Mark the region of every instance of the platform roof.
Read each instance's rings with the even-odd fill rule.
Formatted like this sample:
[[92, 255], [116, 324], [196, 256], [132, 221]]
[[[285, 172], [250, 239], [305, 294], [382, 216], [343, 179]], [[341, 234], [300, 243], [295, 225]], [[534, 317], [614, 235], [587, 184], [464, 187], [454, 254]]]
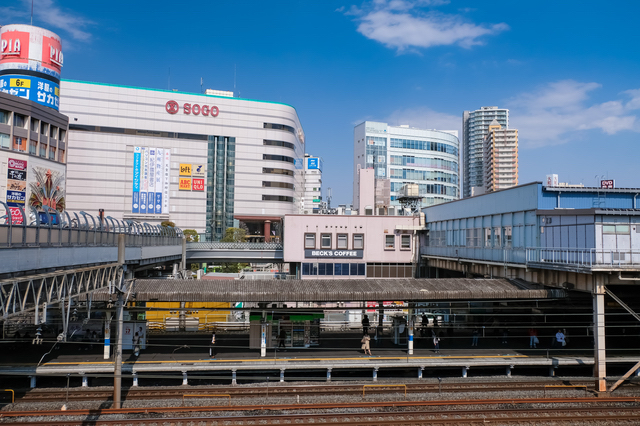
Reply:
[[[133, 293], [136, 301], [187, 302], [325, 302], [381, 301], [397, 300], [410, 301], [498, 300], [517, 299], [554, 299], [566, 297], [566, 291], [559, 289], [551, 289], [517, 280], [495, 279], [369, 279], [360, 280], [346, 279], [302, 280], [182, 280], [160, 279], [137, 279]], [[107, 292], [101, 291], [93, 295], [93, 301], [108, 300]]]

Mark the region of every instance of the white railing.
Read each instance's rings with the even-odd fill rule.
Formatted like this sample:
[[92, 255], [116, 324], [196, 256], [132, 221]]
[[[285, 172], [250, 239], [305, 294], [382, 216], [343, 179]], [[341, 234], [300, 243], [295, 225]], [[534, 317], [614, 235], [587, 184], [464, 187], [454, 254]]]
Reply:
[[607, 267], [624, 268], [640, 266], [640, 249], [619, 249], [615, 250], [607, 249], [590, 249], [568, 248], [541, 248], [526, 248], [526, 260], [527, 264], [535, 263], [539, 264], [562, 265], [588, 268], [599, 267]]
[[187, 243], [187, 251], [208, 250], [283, 250], [283, 243], [261, 243], [239, 242], [197, 242], [195, 243]]

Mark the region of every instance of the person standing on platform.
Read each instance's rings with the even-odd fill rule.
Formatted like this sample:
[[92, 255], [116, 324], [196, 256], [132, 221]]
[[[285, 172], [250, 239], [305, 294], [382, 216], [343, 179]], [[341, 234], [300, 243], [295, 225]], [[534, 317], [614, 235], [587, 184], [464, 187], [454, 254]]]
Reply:
[[209, 350], [209, 354], [210, 358], [215, 358], [215, 349], [216, 337], [216, 333], [215, 328], [212, 333], [212, 336], [210, 345]]
[[369, 333], [365, 334], [364, 334], [361, 340], [362, 346], [361, 344], [361, 349], [363, 349], [365, 355], [372, 355], [370, 349], [370, 338], [368, 334]]
[[279, 343], [278, 347], [280, 348], [281, 347], [286, 348], [285, 342], [286, 340], [286, 332], [284, 328], [281, 328], [278, 338]]
[[432, 332], [432, 336], [435, 352], [435, 353], [439, 353], [440, 345], [440, 339], [433, 330]]
[[477, 327], [473, 329], [472, 334], [472, 348], [473, 346], [477, 347], [478, 345], [479, 335], [479, 331]]
[[529, 347], [532, 348], [537, 348], [537, 344], [539, 343], [539, 340], [537, 336], [538, 334], [537, 330], [533, 327], [531, 327], [528, 332], [530, 339]]
[[139, 356], [140, 346], [140, 337], [138, 332], [135, 332], [135, 334], [132, 341], [134, 349], [134, 354], [137, 358]]
[[370, 325], [370, 321], [369, 320], [368, 315], [365, 314], [361, 322], [362, 322], [363, 334], [366, 335], [368, 334], [368, 330]]
[[561, 349], [566, 345], [565, 336], [563, 332], [559, 329], [555, 336], [555, 344], [556, 348]]

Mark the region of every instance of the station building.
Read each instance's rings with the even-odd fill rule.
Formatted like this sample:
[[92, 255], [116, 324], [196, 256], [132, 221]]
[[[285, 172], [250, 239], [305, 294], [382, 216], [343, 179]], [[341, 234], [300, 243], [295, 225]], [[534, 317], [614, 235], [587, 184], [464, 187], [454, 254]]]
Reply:
[[69, 181], [67, 192], [68, 205], [76, 210], [97, 211], [104, 208], [106, 217], [155, 223], [170, 220], [183, 229], [195, 229], [201, 236], [201, 241], [214, 241], [222, 238], [226, 229], [244, 222], [253, 241], [267, 241], [280, 236], [283, 215], [301, 212], [304, 187], [303, 163], [305, 142], [303, 129], [295, 109], [285, 104], [236, 98], [229, 93], [200, 94], [76, 81], [62, 80], [61, 112], [69, 116], [67, 163]]
[[68, 117], [58, 111], [60, 74], [63, 58], [59, 36], [47, 30], [27, 25], [5, 25], [0, 30], [2, 53], [0, 57], [0, 203], [0, 217], [10, 214], [14, 225], [24, 224], [22, 212], [27, 216], [29, 224], [39, 220], [46, 223], [48, 210], [62, 212], [66, 207], [66, 170], [68, 127]]

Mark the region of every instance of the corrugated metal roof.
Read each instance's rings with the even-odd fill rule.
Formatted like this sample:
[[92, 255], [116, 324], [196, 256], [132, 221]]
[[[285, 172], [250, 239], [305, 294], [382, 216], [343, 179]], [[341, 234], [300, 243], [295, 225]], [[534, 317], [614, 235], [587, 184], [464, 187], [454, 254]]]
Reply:
[[[563, 290], [546, 289], [534, 286], [524, 289], [521, 283], [516, 284], [504, 279], [371, 279], [343, 280], [338, 279], [326, 280], [169, 280], [137, 279], [134, 291], [136, 301], [166, 301], [203, 302], [207, 301], [230, 302], [322, 302], [345, 301], [379, 301], [400, 300], [405, 301], [527, 299], [537, 299], [558, 298], [567, 296]], [[107, 292], [96, 292], [93, 297], [93, 301], [108, 300]]]

